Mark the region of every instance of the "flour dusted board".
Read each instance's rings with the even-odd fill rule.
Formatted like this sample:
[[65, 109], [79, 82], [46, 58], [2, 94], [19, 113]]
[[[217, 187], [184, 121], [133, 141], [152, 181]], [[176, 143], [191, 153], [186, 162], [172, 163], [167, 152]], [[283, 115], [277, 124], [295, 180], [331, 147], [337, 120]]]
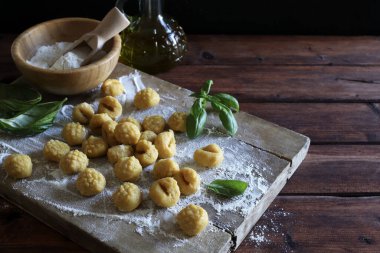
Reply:
[[[74, 186], [76, 176], [70, 177], [63, 175], [56, 164], [44, 160], [41, 155], [43, 144], [51, 138], [60, 139], [60, 132], [64, 124], [70, 121], [71, 105], [67, 105], [62, 109], [54, 126], [42, 134], [35, 137], [17, 138], [0, 134], [0, 158], [4, 158], [8, 153], [19, 152], [30, 154], [34, 164], [34, 172], [31, 178], [19, 181], [15, 181], [7, 177], [4, 171], [0, 171], [0, 191], [3, 196], [73, 240], [94, 252], [227, 252], [237, 247], [279, 192], [304, 158], [309, 146], [309, 139], [304, 136], [244, 113], [237, 114], [239, 130], [235, 138], [229, 137], [222, 133], [222, 128], [216, 115], [210, 114], [206, 133], [198, 139], [189, 141], [184, 134], [176, 134], [177, 153], [174, 159], [183, 167], [188, 166], [197, 170], [201, 177], [202, 183], [201, 190], [195, 195], [182, 198], [176, 206], [168, 209], [157, 208], [147, 197], [148, 188], [152, 181], [150, 174], [151, 167], [145, 169], [142, 178], [137, 184], [142, 188], [145, 201], [136, 211], [126, 214], [118, 212], [109, 200], [112, 193], [120, 183], [114, 177], [111, 166], [104, 158], [91, 159], [90, 167], [95, 167], [105, 175], [107, 182], [106, 190], [99, 195], [91, 198], [85, 198], [79, 195]], [[118, 98], [125, 104], [122, 116], [132, 115], [141, 121], [146, 115], [161, 114], [167, 119], [174, 110], [187, 111], [193, 100], [188, 97], [189, 91], [141, 72], [141, 80], [137, 73], [123, 78], [128, 94]], [[190, 238], [183, 236], [175, 225], [175, 214], [189, 203], [199, 204], [209, 212], [210, 224], [200, 236]], [[231, 199], [222, 199], [207, 191], [204, 185], [217, 178], [232, 178], [247, 181], [249, 186], [244, 195]], [[192, 159], [193, 150], [210, 143], [217, 143], [224, 149], [225, 160], [221, 166], [215, 169], [205, 169], [197, 166]], [[159, 106], [145, 111], [136, 111], [131, 104], [135, 91], [145, 85], [156, 89], [162, 98]], [[135, 71], [119, 63], [112, 76], [117, 77], [131, 74]], [[96, 107], [99, 93], [94, 91], [87, 99], [77, 97], [69, 103], [75, 104], [83, 100], [90, 102]]]

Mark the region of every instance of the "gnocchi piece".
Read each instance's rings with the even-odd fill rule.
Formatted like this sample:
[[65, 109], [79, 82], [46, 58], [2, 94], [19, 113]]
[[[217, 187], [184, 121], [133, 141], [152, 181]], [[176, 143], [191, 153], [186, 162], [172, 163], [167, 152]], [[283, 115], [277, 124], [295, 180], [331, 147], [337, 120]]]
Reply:
[[194, 169], [185, 167], [181, 169], [178, 173], [174, 175], [174, 179], [176, 180], [178, 185], [180, 189], [181, 194], [185, 195], [189, 195], [193, 194], [198, 191], [198, 190], [200, 186], [200, 177], [196, 171]]
[[114, 146], [118, 144], [118, 142], [115, 137], [114, 133], [115, 127], [116, 129], [117, 122], [113, 121], [106, 121], [102, 126], [102, 138], [107, 142], [109, 146]]
[[178, 214], [176, 218], [176, 221], [179, 226], [183, 232], [184, 233], [189, 236], [194, 236], [198, 234], [204, 230], [207, 226], [209, 221], [207, 212], [201, 207], [197, 205], [191, 204], [181, 210]]
[[89, 123], [91, 119], [94, 114], [94, 111], [90, 104], [84, 102], [75, 106], [73, 110], [72, 117], [73, 121], [78, 122], [85, 125]]
[[78, 150], [74, 150], [69, 152], [60, 160], [59, 166], [62, 171], [67, 174], [72, 175], [70, 174], [75, 174], [84, 170], [88, 167], [89, 160], [86, 155], [82, 152]]
[[112, 119], [108, 114], [104, 113], [99, 113], [101, 114], [95, 114], [91, 119], [89, 125], [90, 128], [94, 134], [101, 134], [102, 126], [105, 122], [110, 121], [112, 121]]
[[172, 177], [177, 173], [179, 172], [179, 168], [178, 163], [171, 159], [162, 159], [157, 162], [156, 162], [152, 171], [152, 176], [153, 174], [154, 179], [158, 179], [168, 177]]
[[118, 96], [124, 93], [125, 93], [125, 91], [124, 87], [120, 81], [116, 79], [108, 79], [104, 81], [102, 85], [101, 90], [103, 96], [114, 96], [112, 97]]
[[159, 103], [160, 99], [160, 97], [158, 93], [154, 90], [151, 88], [147, 88], [140, 91], [135, 95], [134, 100], [134, 105], [139, 109], [147, 109], [155, 106]]
[[85, 140], [86, 136], [86, 128], [79, 123], [71, 122], [67, 124], [66, 124], [63, 129], [62, 132], [62, 136], [67, 143], [72, 146], [77, 145], [81, 145], [84, 140]]
[[142, 129], [142, 127], [139, 121], [136, 119], [132, 117], [126, 117], [128, 118], [124, 118], [119, 121], [119, 123], [128, 122], [135, 124], [138, 128], [140, 132]]
[[186, 123], [187, 113], [183, 112], [174, 112], [170, 117], [167, 122], [170, 129], [174, 130], [172, 131], [182, 132], [186, 132]]
[[134, 184], [129, 182], [125, 182], [113, 193], [112, 198], [114, 204], [118, 209], [120, 211], [125, 212], [129, 212], [135, 209], [139, 206], [142, 201], [142, 193], [138, 186]]
[[163, 159], [173, 157], [176, 152], [176, 143], [173, 131], [169, 129], [169, 131], [158, 134], [156, 138], [154, 143], [157, 150], [158, 150], [159, 158]]
[[62, 157], [70, 151], [70, 146], [67, 144], [61, 141], [57, 140], [49, 140], [44, 146], [43, 153], [46, 160], [52, 161], [59, 162]]
[[223, 152], [220, 147], [216, 144], [211, 144], [209, 145], [204, 147], [200, 149], [197, 149], [194, 153], [194, 159], [196, 162], [198, 164], [205, 167], [213, 167], [217, 166], [222, 163], [223, 159], [224, 159]]
[[124, 122], [122, 123], [118, 123], [116, 127], [114, 132], [116, 140], [120, 143], [130, 145], [135, 145], [139, 140], [141, 134], [138, 128], [135, 124], [128, 122]]
[[86, 196], [93, 196], [101, 192], [102, 192], [105, 187], [106, 183], [105, 177], [99, 172], [96, 170], [92, 168], [86, 168], [84, 171], [80, 172], [76, 182], [76, 187], [79, 191], [81, 195]]
[[137, 181], [140, 177], [142, 172], [142, 167], [139, 161], [133, 156], [129, 157], [123, 158], [118, 161], [117, 162], [114, 167], [114, 172], [117, 178], [122, 181], [126, 181], [133, 182]]
[[90, 136], [89, 138], [82, 143], [82, 149], [85, 154], [90, 158], [94, 158], [99, 157], [106, 155], [108, 147], [107, 143], [101, 138], [100, 137]]
[[120, 145], [114, 146], [108, 149], [107, 154], [108, 161], [112, 164], [114, 164], [119, 160], [122, 158], [132, 156], [134, 153], [132, 146], [121, 144], [123, 145]]
[[140, 138], [140, 140], [146, 140], [152, 142], [153, 144], [157, 136], [153, 131], [147, 130], [143, 132], [142, 131]]
[[180, 196], [180, 191], [176, 181], [172, 178], [171, 177], [167, 177], [158, 180], [154, 182], [153, 183], [150, 188], [149, 193], [150, 198], [152, 199], [155, 204], [161, 207], [171, 207], [175, 205], [176, 205], [179, 200]]
[[114, 119], [118, 117], [122, 114], [122, 107], [119, 101], [115, 98], [111, 96], [105, 96], [107, 97], [103, 97], [99, 102], [98, 113], [105, 113], [109, 115], [112, 119]]
[[136, 157], [139, 161], [142, 166], [145, 167], [152, 164], [157, 160], [158, 156], [158, 152], [155, 146], [150, 142], [145, 140], [142, 140], [138, 142], [135, 149], [135, 155]]
[[28, 155], [20, 154], [13, 154], [8, 156], [5, 160], [3, 164], [3, 169], [7, 172], [9, 176], [15, 179], [20, 179], [30, 177], [32, 173], [32, 167], [33, 167], [31, 159]]
[[165, 119], [162, 116], [158, 115], [154, 115], [152, 116], [147, 116], [143, 121], [142, 125], [144, 130], [148, 130], [152, 131], [157, 134], [158, 134], [164, 131], [166, 122], [165, 123]]

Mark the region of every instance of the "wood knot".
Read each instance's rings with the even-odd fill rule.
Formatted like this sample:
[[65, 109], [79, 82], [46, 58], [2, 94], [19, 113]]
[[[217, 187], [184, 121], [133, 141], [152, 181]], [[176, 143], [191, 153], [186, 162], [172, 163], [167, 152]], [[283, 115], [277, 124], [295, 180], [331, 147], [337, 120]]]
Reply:
[[202, 53], [202, 57], [205, 59], [210, 60], [214, 59], [214, 56], [210, 53], [206, 51]]

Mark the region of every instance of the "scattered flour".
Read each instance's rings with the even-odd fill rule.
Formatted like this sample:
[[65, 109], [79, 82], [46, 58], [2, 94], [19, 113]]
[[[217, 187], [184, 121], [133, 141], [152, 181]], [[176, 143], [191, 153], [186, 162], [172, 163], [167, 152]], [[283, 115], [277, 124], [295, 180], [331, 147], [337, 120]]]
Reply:
[[[34, 168], [32, 177], [25, 180], [15, 181], [9, 181], [14, 189], [25, 195], [59, 211], [76, 217], [83, 216], [92, 216], [104, 218], [110, 225], [114, 221], [121, 221], [134, 226], [137, 235], [163, 235], [176, 247], [180, 247], [186, 243], [188, 238], [182, 237], [175, 225], [175, 216], [183, 208], [191, 203], [198, 204], [204, 207], [209, 214], [211, 223], [222, 225], [227, 229], [234, 226], [235, 219], [225, 217], [235, 217], [241, 219], [248, 215], [265, 193], [274, 179], [271, 169], [267, 167], [267, 161], [271, 155], [254, 148], [239, 140], [228, 136], [214, 128], [208, 128], [206, 134], [194, 140], [189, 140], [185, 134], [176, 134], [177, 152], [174, 158], [181, 167], [189, 166], [195, 169], [201, 177], [201, 188], [196, 194], [181, 198], [177, 205], [167, 209], [157, 208], [147, 195], [152, 181], [151, 172], [152, 166], [145, 168], [141, 178], [137, 183], [142, 190], [144, 200], [139, 208], [129, 213], [121, 213], [112, 205], [111, 196], [120, 183], [113, 174], [112, 167], [105, 158], [91, 159], [89, 166], [96, 168], [105, 176], [107, 183], [106, 189], [100, 194], [91, 198], [86, 198], [80, 195], [75, 188], [75, 183], [77, 176], [67, 176], [62, 173], [56, 163], [45, 161], [41, 154], [44, 145], [50, 138], [61, 139], [62, 126], [69, 121], [73, 106], [65, 105], [59, 114], [53, 126], [43, 133], [34, 137], [15, 138], [0, 133], [0, 155], [18, 152], [28, 154], [32, 157]], [[145, 85], [137, 71], [127, 76], [119, 77], [128, 92], [119, 96], [118, 100], [124, 105], [122, 118], [130, 115], [141, 121], [148, 115], [160, 114], [167, 119], [175, 110], [186, 111], [188, 106], [182, 101], [177, 101], [176, 108], [173, 108], [173, 97], [163, 96], [158, 106], [144, 111], [134, 110], [132, 104], [135, 93], [146, 86], [156, 88], [153, 83]], [[238, 179], [248, 182], [249, 186], [243, 195], [229, 199], [221, 198], [206, 190], [206, 185], [216, 179]], [[208, 145], [210, 143], [218, 143], [224, 151], [225, 159], [219, 168], [209, 169], [203, 168], [194, 163], [193, 156], [195, 149]], [[265, 242], [265, 236], [254, 231], [251, 237], [258, 242]], [[107, 233], [100, 235], [105, 240], [112, 240], [113, 233]], [[4, 182], [8, 179], [5, 172], [0, 170], [0, 180]], [[100, 98], [96, 97], [91, 104], [96, 111]], [[212, 232], [217, 228], [209, 225], [208, 230]], [[118, 229], [111, 226], [105, 230]], [[81, 226], [92, 226], [92, 224], [85, 224]], [[94, 228], [87, 227], [87, 231]], [[75, 101], [76, 104], [83, 101]]]
[[[26, 62], [34, 66], [46, 69], [50, 68], [56, 70], [63, 70], [70, 69], [79, 68], [81, 64], [84, 60], [87, 54], [86, 52], [77, 51], [75, 52], [69, 52], [64, 55], [62, 55], [66, 49], [73, 44], [69, 42], [56, 42], [55, 44], [49, 45], [45, 45], [38, 48], [34, 56]], [[57, 60], [57, 59], [61, 54], [62, 56]], [[54, 63], [52, 67], [51, 65]], [[54, 64], [55, 59], [56, 61]]]
[[275, 211], [269, 210], [264, 213], [261, 220], [253, 227], [252, 231], [248, 234], [247, 239], [253, 243], [255, 248], [261, 247], [266, 245], [270, 245], [272, 242], [271, 238], [278, 237], [285, 238], [284, 228], [281, 222], [281, 219], [291, 215], [291, 213], [287, 212], [282, 209], [279, 209]]

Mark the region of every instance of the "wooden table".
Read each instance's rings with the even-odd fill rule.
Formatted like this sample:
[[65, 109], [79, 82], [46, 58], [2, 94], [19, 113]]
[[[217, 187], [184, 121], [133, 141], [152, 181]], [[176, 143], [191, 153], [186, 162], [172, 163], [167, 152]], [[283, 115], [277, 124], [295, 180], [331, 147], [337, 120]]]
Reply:
[[[193, 35], [188, 37], [190, 50], [183, 64], [168, 72], [158, 75], [160, 78], [193, 90], [198, 90], [205, 79], [214, 79], [213, 91], [229, 92], [239, 98], [242, 110], [309, 136], [312, 142], [308, 156], [276, 199], [236, 252], [379, 252], [380, 248], [380, 65], [380, 41], [378, 37], [327, 37], [283, 36], [235, 36]], [[0, 198], [0, 252], [26, 252], [88, 252], [29, 215]], [[0, 81], [9, 82], [19, 75], [10, 57], [10, 47], [15, 35], [0, 35]]]

